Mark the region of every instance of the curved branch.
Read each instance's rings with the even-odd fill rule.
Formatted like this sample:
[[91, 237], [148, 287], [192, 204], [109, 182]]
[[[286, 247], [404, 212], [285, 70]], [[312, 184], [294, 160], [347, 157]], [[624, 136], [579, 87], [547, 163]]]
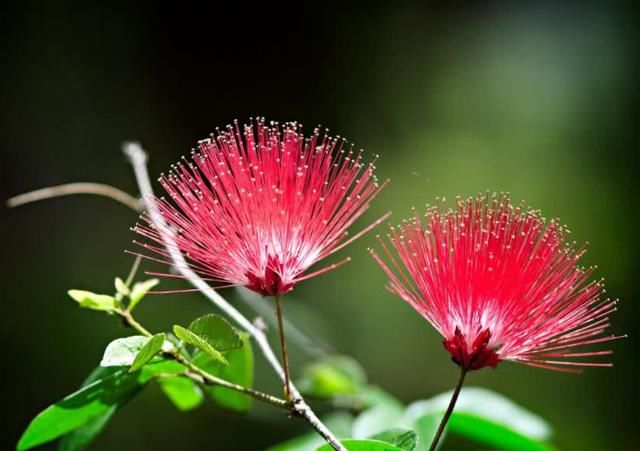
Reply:
[[7, 200], [7, 205], [11, 208], [39, 201], [57, 197], [79, 194], [87, 194], [103, 196], [116, 201], [138, 212], [143, 211], [143, 205], [141, 201], [121, 190], [110, 185], [90, 182], [78, 182], [48, 187], [25, 193], [12, 197]]
[[[159, 211], [154, 199], [146, 164], [147, 160], [147, 154], [138, 143], [128, 142], [123, 144], [123, 151], [128, 158], [133, 168], [143, 201], [150, 217], [162, 237], [167, 251], [176, 268], [187, 280], [242, 328], [251, 335], [265, 358], [281, 380], [285, 381], [285, 374], [278, 358], [269, 344], [265, 334], [196, 274], [188, 265], [183, 256], [176, 248], [173, 230], [167, 225]], [[293, 401], [291, 407], [292, 413], [305, 419], [336, 451], [348, 451], [317, 416], [303, 398], [294, 384], [290, 383], [290, 394]]]

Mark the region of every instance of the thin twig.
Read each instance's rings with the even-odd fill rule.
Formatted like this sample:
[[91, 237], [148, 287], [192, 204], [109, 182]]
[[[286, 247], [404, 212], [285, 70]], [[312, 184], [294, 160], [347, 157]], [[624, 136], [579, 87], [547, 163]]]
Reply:
[[280, 295], [275, 295], [276, 312], [281, 352], [282, 363], [284, 370], [284, 392], [287, 399], [291, 400], [290, 381], [290, 373], [284, 328], [282, 311], [281, 304]]
[[439, 441], [449, 419], [453, 411], [462, 387], [467, 371], [465, 368], [461, 367], [459, 377], [456, 386], [454, 390], [449, 404], [445, 413], [433, 438], [430, 446], [428, 451], [434, 451], [437, 447]]
[[40, 189], [15, 196], [7, 200], [7, 205], [11, 208], [42, 200], [69, 195], [82, 194], [89, 194], [102, 196], [110, 198], [140, 213], [144, 209], [141, 201], [121, 190], [110, 185], [98, 183], [86, 182], [79, 182], [60, 185]]
[[184, 364], [192, 371], [203, 379], [204, 384], [209, 385], [214, 385], [224, 387], [252, 397], [257, 400], [261, 401], [286, 410], [290, 410], [290, 403], [286, 400], [251, 388], [236, 384], [214, 376], [194, 365], [183, 357], [178, 354], [176, 360]]
[[[287, 331], [287, 336], [289, 343], [294, 345], [306, 353], [311, 357], [317, 359], [323, 358], [330, 354], [335, 353], [333, 349], [317, 337], [313, 336], [307, 331], [303, 330], [287, 318], [287, 315], [283, 315], [283, 324]], [[236, 291], [241, 301], [250, 308], [266, 322], [271, 327], [277, 327], [277, 322], [275, 308], [271, 303], [263, 302], [261, 298], [254, 292], [242, 286], [237, 286]]]
[[[247, 395], [256, 399], [287, 410], [290, 410], [290, 403], [286, 400], [277, 397], [251, 388], [242, 386], [217, 377], [209, 373], [195, 365], [183, 356], [175, 349], [167, 353], [170, 357], [186, 366], [191, 371], [184, 374], [197, 382], [210, 385], [215, 385], [227, 388]], [[142, 335], [149, 337], [154, 335], [141, 325], [132, 315], [129, 311], [121, 310], [116, 312], [122, 317], [129, 327], [133, 328]]]
[[129, 288], [130, 288], [139, 267], [142, 257], [138, 255], [137, 255], [132, 266], [125, 282], [125, 285]]
[[[188, 281], [243, 329], [251, 335], [267, 361], [283, 382], [285, 378], [283, 369], [279, 362], [264, 333], [254, 325], [204, 281], [188, 266], [183, 256], [175, 245], [174, 232], [169, 228], [159, 212], [155, 202], [146, 165], [147, 155], [138, 143], [123, 143], [123, 150], [132, 165], [138, 186], [147, 210], [153, 223], [161, 234], [168, 252], [176, 268]], [[293, 413], [305, 419], [336, 451], [348, 451], [316, 415], [300, 394], [294, 384], [289, 384], [293, 401], [291, 408]]]

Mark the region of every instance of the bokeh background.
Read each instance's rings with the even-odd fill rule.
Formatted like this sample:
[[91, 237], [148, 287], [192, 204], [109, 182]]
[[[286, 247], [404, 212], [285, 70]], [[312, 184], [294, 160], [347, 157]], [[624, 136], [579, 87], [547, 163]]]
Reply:
[[[182, 3], [110, 3], [103, 8], [80, 2], [26, 2], [5, 5], [1, 20], [1, 198], [41, 187], [74, 181], [100, 181], [137, 193], [131, 172], [119, 149], [122, 140], [139, 139], [151, 155], [150, 172], [159, 174], [217, 126], [258, 115], [277, 120], [298, 120], [309, 129], [320, 123], [379, 156], [378, 175], [392, 180], [360, 225], [391, 208], [394, 223], [439, 196], [471, 195], [486, 190], [505, 191], [569, 225], [577, 242], [590, 242], [585, 264], [599, 264], [597, 275], [606, 277], [609, 295], [623, 299], [612, 328], [630, 338], [613, 344], [615, 366], [574, 376], [506, 364], [471, 375], [469, 384], [495, 389], [549, 420], [555, 429], [555, 444], [562, 450], [632, 450], [640, 438], [637, 425], [639, 216], [636, 154], [638, 150], [638, 13], [630, 4], [612, 2], [564, 4], [545, 3], [438, 6], [407, 3], [346, 5], [311, 2], [285, 7], [270, 2], [211, 5], [206, 10]], [[130, 245], [135, 214], [108, 199], [83, 196], [63, 198], [10, 210], [1, 206], [2, 266], [2, 401], [4, 409], [0, 448], [11, 449], [30, 419], [41, 409], [74, 390], [98, 362], [106, 343], [128, 332], [108, 318], [77, 308], [64, 294], [69, 287], [111, 292], [113, 277], [126, 275], [132, 259], [122, 251]], [[382, 289], [385, 279], [366, 251], [376, 235], [371, 233], [344, 251], [354, 258], [348, 266], [300, 285], [284, 306], [290, 319], [364, 365], [371, 380], [407, 402], [450, 389], [456, 374], [434, 331], [411, 309]], [[209, 406], [181, 415], [154, 387], [123, 408], [94, 445], [99, 450], [142, 449], [260, 449], [305, 430], [304, 425], [262, 406], [243, 418]], [[154, 329], [166, 328], [212, 310], [197, 294], [152, 297], [139, 308], [142, 319]], [[261, 388], [278, 390], [273, 377], [258, 357], [257, 380]], [[293, 349], [294, 372], [309, 358]]]

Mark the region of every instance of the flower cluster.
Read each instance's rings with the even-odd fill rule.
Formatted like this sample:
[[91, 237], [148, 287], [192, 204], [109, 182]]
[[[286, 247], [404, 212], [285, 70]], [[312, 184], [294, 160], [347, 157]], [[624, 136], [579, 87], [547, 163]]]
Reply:
[[[580, 366], [611, 366], [585, 358], [611, 354], [608, 350], [575, 351], [580, 347], [612, 340], [619, 337], [604, 335], [617, 302], [603, 298], [602, 281], [589, 281], [593, 270], [578, 265], [585, 248], [566, 243], [568, 231], [556, 220], [546, 221], [538, 211], [512, 204], [507, 194], [486, 194], [474, 198], [458, 199], [454, 209], [445, 209], [440, 205], [427, 209], [425, 222], [417, 215], [390, 231], [389, 239], [396, 253], [381, 239], [382, 254], [370, 251], [389, 277], [388, 288], [413, 306], [444, 338], [443, 345], [456, 363], [466, 370], [494, 367], [503, 359], [561, 371], [573, 371]], [[262, 118], [240, 127], [237, 122], [199, 142], [198, 149], [159, 179], [171, 199], [155, 199], [158, 209], [173, 237], [172, 245], [184, 255], [190, 267], [206, 280], [226, 286], [242, 285], [265, 296], [278, 296], [291, 290], [299, 282], [337, 267], [348, 259], [309, 273], [310, 266], [338, 251], [382, 221], [386, 215], [350, 238], [346, 230], [361, 216], [381, 189], [374, 174], [374, 162], [362, 163], [362, 153], [345, 148], [345, 139], [333, 138], [317, 129], [306, 138], [299, 123], [267, 124]], [[139, 243], [161, 261], [169, 261], [163, 234], [146, 215], [135, 230], [153, 243]]]

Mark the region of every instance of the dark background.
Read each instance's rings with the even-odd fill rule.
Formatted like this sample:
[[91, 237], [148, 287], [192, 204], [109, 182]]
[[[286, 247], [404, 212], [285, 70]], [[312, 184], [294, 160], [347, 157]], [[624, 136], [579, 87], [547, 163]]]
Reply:
[[[638, 17], [636, 9], [621, 3], [503, 4], [440, 6], [395, 2], [393, 6], [316, 2], [284, 7], [273, 2], [210, 5], [206, 10], [183, 3], [92, 6], [82, 2], [18, 3], [5, 6], [1, 19], [2, 198], [40, 187], [74, 181], [100, 181], [137, 193], [131, 172], [119, 149], [122, 140], [139, 139], [151, 154], [150, 173], [159, 174], [212, 130], [233, 120], [264, 114], [268, 119], [301, 121], [308, 130], [319, 122], [379, 156], [378, 175], [393, 180], [360, 223], [360, 227], [390, 208], [395, 223], [437, 196], [471, 195], [484, 190], [505, 191], [569, 225], [577, 242], [590, 242], [585, 264], [599, 264], [597, 275], [606, 277], [609, 294], [622, 300], [612, 323], [615, 333], [629, 333], [628, 339], [613, 344], [615, 368], [588, 370], [578, 377], [508, 364], [472, 374], [470, 383], [499, 391], [549, 420], [555, 430], [554, 442], [563, 450], [629, 450], [637, 447], [638, 302], [637, 266], [639, 257], [637, 164], [638, 124]], [[0, 449], [11, 449], [34, 414], [73, 390], [99, 361], [104, 345], [127, 332], [113, 320], [76, 308], [64, 293], [71, 287], [110, 292], [114, 275], [126, 276], [132, 259], [122, 251], [130, 245], [135, 214], [109, 200], [79, 195], [9, 210], [2, 207], [2, 388], [3, 419]], [[371, 233], [344, 251], [354, 259], [347, 267], [301, 284], [285, 307], [293, 320], [362, 362], [372, 380], [408, 403], [452, 387], [456, 372], [430, 326], [404, 304], [383, 290], [384, 276], [365, 251], [375, 241]], [[208, 406], [187, 414], [178, 414], [155, 387], [124, 407], [96, 442], [95, 449], [260, 449], [306, 429], [303, 424], [261, 405], [244, 419]], [[154, 296], [140, 307], [140, 315], [154, 330], [185, 322], [212, 309], [197, 295]], [[277, 391], [273, 376], [258, 357], [258, 386]], [[306, 356], [293, 352], [294, 373]]]

